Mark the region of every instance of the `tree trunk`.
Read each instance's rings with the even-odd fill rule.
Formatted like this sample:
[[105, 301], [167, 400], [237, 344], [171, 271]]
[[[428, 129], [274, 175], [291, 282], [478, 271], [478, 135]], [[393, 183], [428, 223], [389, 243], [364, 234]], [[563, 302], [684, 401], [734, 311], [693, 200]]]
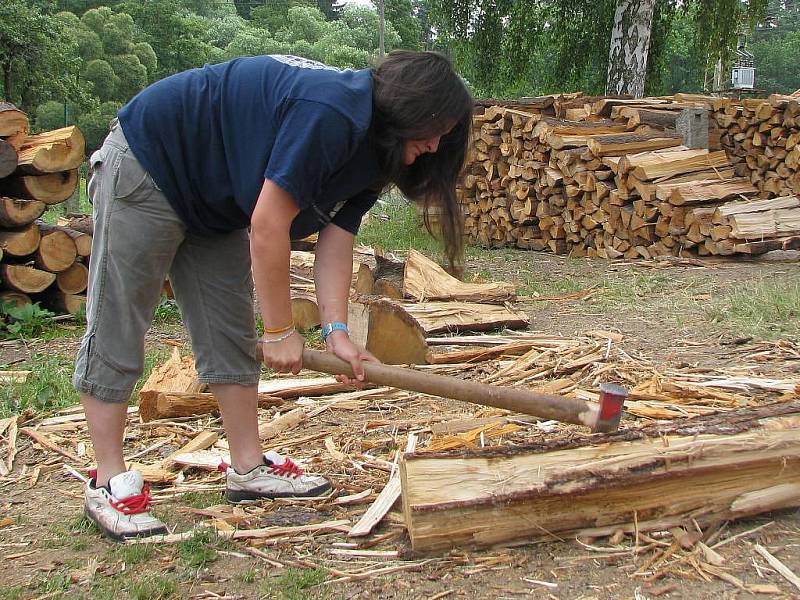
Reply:
[[637, 98], [643, 97], [655, 0], [618, 0], [614, 20], [614, 26], [612, 30], [606, 92], [610, 95], [630, 94]]

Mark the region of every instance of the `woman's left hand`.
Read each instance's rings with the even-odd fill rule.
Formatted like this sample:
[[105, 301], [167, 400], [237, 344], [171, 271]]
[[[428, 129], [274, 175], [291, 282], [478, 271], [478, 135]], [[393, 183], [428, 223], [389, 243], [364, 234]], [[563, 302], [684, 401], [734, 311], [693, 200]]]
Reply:
[[358, 346], [352, 342], [346, 332], [342, 331], [335, 331], [330, 334], [326, 340], [327, 350], [334, 353], [338, 357], [351, 365], [355, 378], [351, 378], [345, 375], [337, 375], [336, 378], [341, 383], [354, 385], [359, 389], [361, 389], [365, 380], [363, 361], [374, 362], [380, 362], [376, 357], [366, 350]]

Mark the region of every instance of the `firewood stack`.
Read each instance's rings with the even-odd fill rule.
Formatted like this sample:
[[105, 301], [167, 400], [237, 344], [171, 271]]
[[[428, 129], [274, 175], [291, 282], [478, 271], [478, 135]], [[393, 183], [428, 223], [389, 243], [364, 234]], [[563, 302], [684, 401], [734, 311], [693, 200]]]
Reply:
[[[457, 195], [464, 208], [466, 232], [471, 239], [487, 247], [514, 246], [575, 256], [642, 258], [691, 252], [701, 255], [755, 254], [789, 246], [800, 233], [795, 195], [799, 194], [800, 130], [795, 122], [797, 101], [778, 96], [758, 103], [680, 94], [674, 97], [645, 99], [562, 97], [537, 98], [534, 106], [524, 102], [478, 106], [473, 119], [473, 148]], [[682, 109], [699, 107], [709, 110], [709, 149], [688, 149], [682, 145], [682, 137], [674, 129]], [[733, 227], [729, 219], [748, 219], [751, 227]], [[732, 206], [732, 217], [716, 215], [717, 208]], [[782, 197], [776, 205], [754, 201]]]
[[9, 103], [0, 103], [0, 302], [9, 302], [21, 305], [36, 302], [57, 313], [76, 313], [84, 306], [88, 275], [88, 260], [91, 250], [91, 234], [63, 226], [46, 223], [41, 217], [49, 206], [63, 202], [73, 194], [78, 184], [78, 169], [84, 157], [84, 139], [82, 133], [74, 126], [29, 136], [29, 123], [26, 115]]

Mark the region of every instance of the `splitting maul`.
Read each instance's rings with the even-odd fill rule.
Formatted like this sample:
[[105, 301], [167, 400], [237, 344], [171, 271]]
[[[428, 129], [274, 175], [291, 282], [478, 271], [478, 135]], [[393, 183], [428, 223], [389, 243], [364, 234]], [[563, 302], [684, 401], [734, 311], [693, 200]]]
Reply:
[[[619, 385], [605, 383], [600, 386], [599, 402], [593, 402], [551, 394], [539, 393], [527, 389], [496, 386], [399, 367], [364, 361], [365, 380], [371, 383], [503, 409], [535, 416], [540, 418], [587, 426], [594, 432], [612, 432], [618, 429], [627, 391]], [[316, 350], [305, 349], [303, 353], [303, 367], [309, 369], [334, 375], [354, 376], [350, 364], [328, 352]]]

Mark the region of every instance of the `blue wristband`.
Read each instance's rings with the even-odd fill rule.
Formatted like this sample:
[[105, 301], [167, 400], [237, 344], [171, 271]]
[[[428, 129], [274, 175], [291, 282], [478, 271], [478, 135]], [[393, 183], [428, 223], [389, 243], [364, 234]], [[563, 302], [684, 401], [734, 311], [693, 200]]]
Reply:
[[327, 324], [322, 328], [322, 332], [323, 340], [327, 340], [327, 338], [332, 332], [337, 331], [345, 331], [349, 336], [349, 330], [346, 324], [341, 322], [332, 322]]

